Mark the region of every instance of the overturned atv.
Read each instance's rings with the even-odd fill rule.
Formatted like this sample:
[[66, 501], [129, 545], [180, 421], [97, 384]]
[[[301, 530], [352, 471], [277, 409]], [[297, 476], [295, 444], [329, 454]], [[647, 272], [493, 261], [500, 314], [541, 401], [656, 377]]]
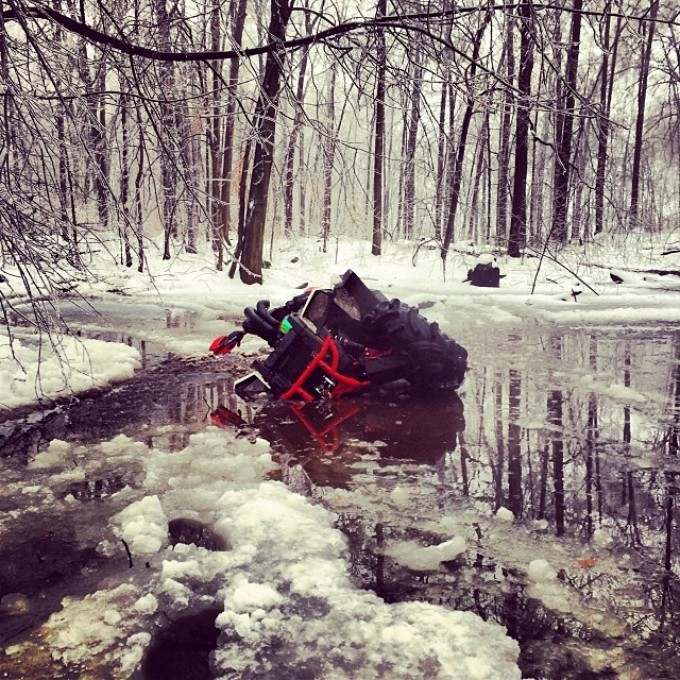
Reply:
[[237, 382], [235, 388], [238, 395], [245, 399], [267, 392], [284, 399], [299, 398], [305, 401], [338, 397], [344, 394], [367, 390], [375, 386], [398, 380], [406, 380], [414, 392], [425, 394], [457, 389], [462, 383], [467, 366], [467, 351], [440, 331], [437, 324], [428, 322], [417, 310], [395, 299], [388, 301], [380, 292], [371, 290], [349, 269], [334, 288], [314, 290], [296, 297], [281, 307], [270, 310], [268, 301], [262, 300], [245, 310], [243, 329], [215, 339], [209, 349], [216, 355], [228, 354], [239, 344], [246, 333], [256, 334], [274, 349], [265, 361], [254, 361], [255, 372]]

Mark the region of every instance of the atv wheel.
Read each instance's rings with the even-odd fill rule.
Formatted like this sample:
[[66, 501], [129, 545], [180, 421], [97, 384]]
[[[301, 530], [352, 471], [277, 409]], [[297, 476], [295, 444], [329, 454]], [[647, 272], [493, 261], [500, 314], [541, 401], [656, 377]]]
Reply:
[[467, 366], [467, 351], [460, 345], [441, 332], [437, 323], [431, 323], [421, 316], [417, 309], [406, 305], [395, 299], [389, 302], [380, 302], [365, 320], [366, 326], [378, 349], [388, 350], [407, 355], [409, 359], [409, 374], [404, 376], [416, 390], [424, 392], [445, 389], [457, 389], [462, 382]]

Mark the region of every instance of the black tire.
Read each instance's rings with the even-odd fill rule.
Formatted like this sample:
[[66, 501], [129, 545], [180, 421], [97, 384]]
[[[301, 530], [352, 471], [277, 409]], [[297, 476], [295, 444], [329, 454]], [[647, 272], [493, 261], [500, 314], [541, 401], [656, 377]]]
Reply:
[[408, 375], [402, 376], [409, 381], [415, 390], [423, 392], [436, 391], [444, 389], [457, 389], [462, 383], [467, 366], [467, 351], [460, 345], [441, 332], [437, 323], [430, 323], [415, 309], [395, 300], [379, 303], [376, 307], [365, 319], [366, 328], [373, 339], [377, 348], [384, 351], [388, 350], [407, 355], [409, 359]]

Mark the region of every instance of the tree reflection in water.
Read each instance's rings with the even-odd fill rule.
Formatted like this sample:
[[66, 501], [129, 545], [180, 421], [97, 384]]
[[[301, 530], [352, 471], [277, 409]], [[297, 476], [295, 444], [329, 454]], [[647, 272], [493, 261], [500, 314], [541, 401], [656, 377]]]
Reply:
[[[336, 423], [333, 446], [321, 452], [308, 424], [315, 419], [327, 424], [335, 422], [332, 404], [309, 408], [304, 425], [298, 415], [266, 417], [265, 436], [273, 440], [291, 479], [305, 479], [304, 490], [340, 512], [338, 524], [349, 537], [355, 578], [388, 600], [425, 599], [472, 611], [503, 623], [522, 644], [524, 673], [553, 678], [618, 677], [622, 668], [638, 668], [641, 677], [670, 678], [680, 675], [678, 593], [679, 562], [674, 551], [678, 538], [674, 509], [680, 471], [678, 436], [680, 429], [680, 332], [644, 329], [581, 329], [542, 333], [512, 333], [505, 338], [476, 338], [460, 406], [400, 399], [364, 399]], [[449, 517], [466, 536], [468, 548], [466, 554], [430, 573], [415, 573], [390, 558], [385, 547], [399, 540], [415, 540], [424, 546], [450, 539], [440, 520]], [[557, 570], [562, 602], [539, 597], [527, 576], [528, 563], [542, 556]], [[513, 524], [500, 524], [493, 516], [500, 507], [513, 511]]]

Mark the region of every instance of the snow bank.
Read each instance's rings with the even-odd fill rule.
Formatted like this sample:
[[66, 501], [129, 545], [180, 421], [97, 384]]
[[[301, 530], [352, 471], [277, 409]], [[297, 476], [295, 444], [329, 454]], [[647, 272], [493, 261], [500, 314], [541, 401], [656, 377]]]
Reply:
[[0, 336], [0, 384], [3, 388], [0, 397], [0, 406], [11, 408], [35, 402], [40, 397], [57, 398], [130, 378], [141, 365], [141, 358], [137, 350], [124, 344], [70, 337], [52, 337], [50, 343], [37, 344], [14, 338], [12, 344], [6, 336]]

